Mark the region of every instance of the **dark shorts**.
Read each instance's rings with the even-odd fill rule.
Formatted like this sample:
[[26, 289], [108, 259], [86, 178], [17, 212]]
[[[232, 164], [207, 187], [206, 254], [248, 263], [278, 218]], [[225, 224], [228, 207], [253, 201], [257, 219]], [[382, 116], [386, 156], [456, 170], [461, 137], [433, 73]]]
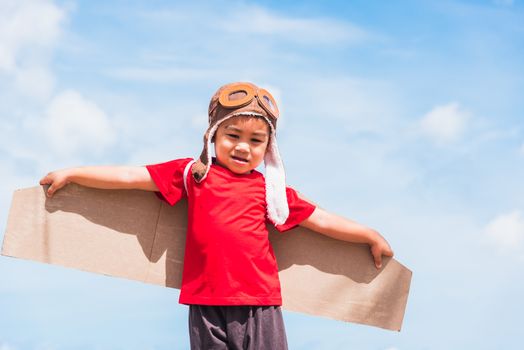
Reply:
[[191, 350], [225, 349], [252, 350], [287, 350], [287, 342], [283, 320], [280, 306], [219, 306], [189, 305], [189, 327]]

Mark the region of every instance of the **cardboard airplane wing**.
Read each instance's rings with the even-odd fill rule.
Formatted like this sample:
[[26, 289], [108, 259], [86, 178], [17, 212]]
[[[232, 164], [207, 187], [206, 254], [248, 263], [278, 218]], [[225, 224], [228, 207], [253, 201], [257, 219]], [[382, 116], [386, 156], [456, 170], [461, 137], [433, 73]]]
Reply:
[[[58, 191], [51, 199], [45, 196], [44, 188], [40, 186], [18, 190], [14, 193], [2, 249], [2, 255], [32, 260], [57, 265], [174, 288], [180, 288], [181, 282], [187, 220], [187, 201], [181, 201], [172, 207], [157, 198], [154, 193], [136, 190], [99, 190], [71, 184]], [[392, 330], [400, 330], [405, 312], [412, 272], [394, 259], [386, 258], [380, 271], [375, 268], [367, 245], [354, 244], [332, 239], [300, 227], [281, 234], [269, 226], [271, 240], [278, 262], [284, 309], [351, 322], [370, 325]]]

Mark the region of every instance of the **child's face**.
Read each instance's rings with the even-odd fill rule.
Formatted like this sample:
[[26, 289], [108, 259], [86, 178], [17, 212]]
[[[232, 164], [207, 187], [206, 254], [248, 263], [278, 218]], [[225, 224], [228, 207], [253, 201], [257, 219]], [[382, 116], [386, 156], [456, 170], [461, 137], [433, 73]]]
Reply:
[[220, 124], [215, 134], [215, 151], [218, 164], [227, 168], [233, 172], [239, 174], [245, 174], [250, 172], [258, 166], [263, 160], [268, 145], [269, 137], [269, 126], [263, 119], [259, 118], [244, 116], [239, 116], [228, 119]]

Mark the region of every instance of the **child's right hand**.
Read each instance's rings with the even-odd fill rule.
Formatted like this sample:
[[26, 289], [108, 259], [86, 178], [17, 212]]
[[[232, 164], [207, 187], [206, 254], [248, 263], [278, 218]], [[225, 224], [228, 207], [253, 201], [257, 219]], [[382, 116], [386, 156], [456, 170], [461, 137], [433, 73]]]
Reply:
[[49, 173], [39, 181], [40, 185], [50, 185], [46, 193], [47, 196], [50, 197], [58, 190], [71, 182], [68, 177], [69, 173], [67, 169], [62, 170], [58, 170]]

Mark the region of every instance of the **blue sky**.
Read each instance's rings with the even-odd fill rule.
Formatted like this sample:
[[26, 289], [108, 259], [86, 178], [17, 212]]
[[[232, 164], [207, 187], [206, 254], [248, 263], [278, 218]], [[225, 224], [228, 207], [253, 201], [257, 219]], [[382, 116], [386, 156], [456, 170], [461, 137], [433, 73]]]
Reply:
[[[5, 226], [13, 190], [34, 185], [50, 170], [80, 165], [103, 164], [141, 165], [200, 154], [209, 98], [222, 83], [247, 79], [267, 88], [277, 97], [282, 114], [277, 137], [290, 184], [329, 210], [378, 229], [389, 241], [398, 259], [415, 273], [401, 333], [285, 312], [290, 349], [371, 349], [375, 350], [440, 349], [520, 349], [522, 342], [524, 239], [524, 98], [524, 7], [521, 1], [286, 1], [224, 1], [202, 2], [154, 1], [30, 1], [0, 0], [0, 130], [1, 228]], [[178, 304], [178, 291], [24, 260], [0, 257], [0, 350], [123, 349], [187, 349], [187, 308]]]

